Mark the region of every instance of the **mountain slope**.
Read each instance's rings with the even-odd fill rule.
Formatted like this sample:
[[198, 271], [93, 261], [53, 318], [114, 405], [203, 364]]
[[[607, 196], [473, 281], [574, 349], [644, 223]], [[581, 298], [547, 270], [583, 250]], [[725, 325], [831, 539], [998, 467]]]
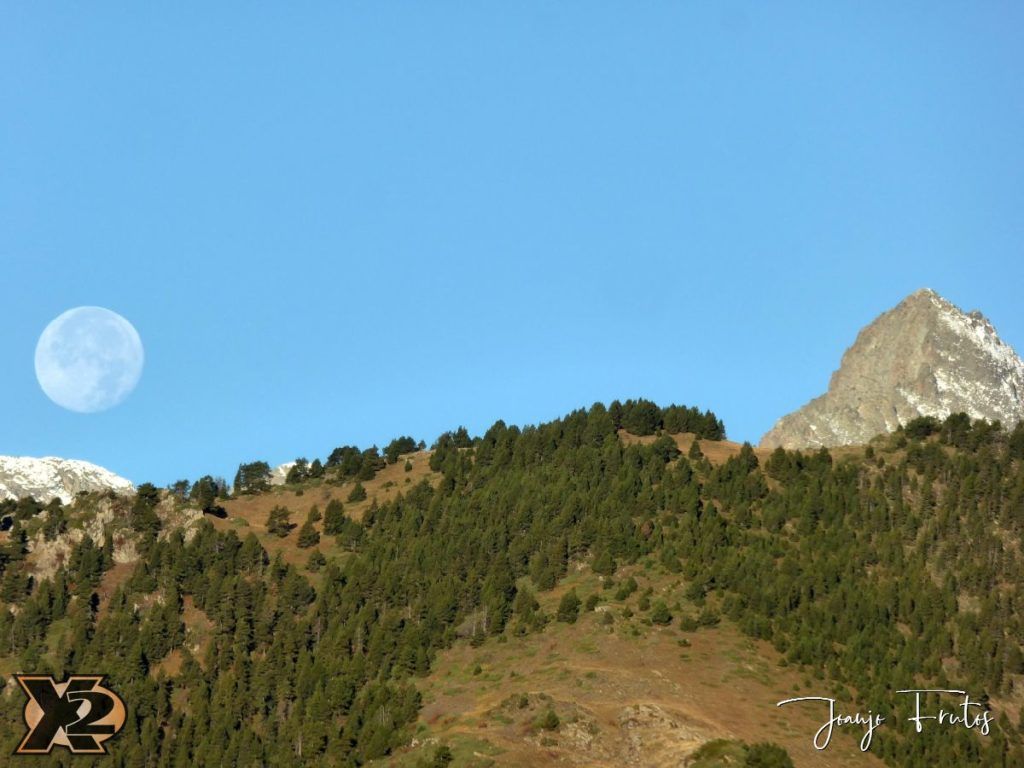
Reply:
[[[429, 765], [484, 766], [764, 766], [746, 758], [784, 747], [796, 766], [870, 766], [879, 758], [894, 766], [1024, 765], [1020, 710], [1024, 707], [1024, 557], [1024, 425], [1010, 432], [956, 418], [871, 445], [804, 454], [715, 442], [721, 424], [708, 418], [697, 442], [651, 403], [583, 408], [550, 423], [521, 428], [498, 422], [476, 439], [461, 430], [440, 436], [430, 452], [402, 452], [390, 464], [374, 449], [336, 448], [317, 476], [210, 500], [201, 481], [189, 493], [141, 487], [135, 497], [81, 496], [69, 507], [8, 502], [14, 527], [0, 534], [0, 677], [18, 670], [108, 669], [110, 683], [137, 714], [112, 745], [116, 764], [320, 766], [420, 768]], [[996, 720], [990, 736], [928, 725], [921, 734], [908, 727], [906, 701], [894, 693], [909, 686], [957, 688], [989, 702]], [[867, 756], [857, 751], [858, 728], [846, 729], [822, 755], [810, 743], [825, 713], [817, 706], [776, 707], [778, 700], [795, 695], [835, 695], [843, 711], [884, 712], [888, 719]], [[19, 762], [11, 754], [22, 731], [24, 696], [8, 678], [0, 694], [0, 766]], [[40, 555], [78, 535], [73, 547], [41, 569]]]
[[760, 442], [762, 448], [799, 448], [860, 444], [883, 432], [890, 432], [914, 418], [925, 415], [941, 418], [960, 411], [976, 419], [998, 420], [1010, 427], [1024, 417], [1024, 362], [999, 337], [991, 323], [977, 311], [966, 313], [929, 289], [916, 292], [864, 328], [844, 355], [839, 369], [832, 376], [827, 393], [779, 420]]
[[79, 493], [105, 490], [109, 489], [119, 493], [131, 493], [135, 488], [130, 481], [103, 468], [85, 461], [48, 457], [41, 458], [0, 456], [0, 500], [32, 497], [44, 503], [56, 498], [67, 504]]

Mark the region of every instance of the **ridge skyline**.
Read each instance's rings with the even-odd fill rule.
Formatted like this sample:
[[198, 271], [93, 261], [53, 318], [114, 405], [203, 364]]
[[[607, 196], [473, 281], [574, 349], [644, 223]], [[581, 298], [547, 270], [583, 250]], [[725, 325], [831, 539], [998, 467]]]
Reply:
[[[994, 329], [991, 323], [980, 309], [965, 311], [931, 287], [921, 287], [909, 294], [893, 308], [882, 312], [876, 319], [913, 300], [926, 299], [938, 302], [969, 317], [975, 317]], [[223, 476], [229, 480], [238, 463], [258, 459], [265, 458], [272, 468], [287, 466], [300, 456], [312, 457], [319, 454], [313, 450], [300, 451], [293, 456], [274, 450], [265, 456], [240, 456], [235, 463], [226, 465], [221, 472], [204, 471], [200, 474], [210, 474]], [[63, 457], [55, 454], [39, 457], [11, 453], [0, 457], [14, 459], [18, 458], [35, 459], [43, 461], [54, 459], [86, 463], [126, 479], [135, 484], [148, 481], [157, 481], [149, 477], [136, 477], [96, 460], [92, 457]], [[731, 424], [727, 416], [722, 415], [722, 411], [716, 409], [714, 402], [694, 404], [701, 408], [708, 408], [721, 415], [725, 422], [729, 440], [764, 445], [763, 440], [759, 443], [756, 437], [746, 434], [737, 434], [731, 430]], [[357, 444], [364, 447], [375, 444], [382, 447], [392, 437], [384, 436], [374, 441], [365, 443], [347, 439], [339, 435], [333, 445], [321, 450], [324, 455], [336, 445], [347, 443]], [[492, 419], [479, 425], [467, 426], [471, 434], [481, 434], [495, 421], [499, 419], [514, 423], [500, 413], [496, 413]], [[514, 422], [521, 425], [534, 424], [557, 415], [557, 413], [546, 413]], [[614, 399], [623, 400], [639, 397], [653, 399], [645, 392], [635, 392], [594, 402], [610, 403]], [[567, 404], [561, 413], [567, 413], [575, 408], [591, 406], [592, 402], [577, 402], [571, 404]], [[444, 426], [437, 434], [462, 425], [462, 421]], [[167, 485], [179, 478], [168, 479], [165, 473], [161, 478], [160, 485]], [[419, 439], [425, 439], [428, 443], [438, 435], [414, 435]], [[683, 396], [677, 396], [670, 401], [690, 405]], [[785, 417], [774, 417], [776, 424]], [[1006, 344], [1007, 348], [1013, 351], [1012, 344]], [[838, 371], [836, 369], [829, 377], [833, 378]], [[763, 437], [769, 435], [772, 430], [768, 430]], [[860, 331], [869, 326], [865, 325]], [[181, 477], [186, 477], [182, 472]]]

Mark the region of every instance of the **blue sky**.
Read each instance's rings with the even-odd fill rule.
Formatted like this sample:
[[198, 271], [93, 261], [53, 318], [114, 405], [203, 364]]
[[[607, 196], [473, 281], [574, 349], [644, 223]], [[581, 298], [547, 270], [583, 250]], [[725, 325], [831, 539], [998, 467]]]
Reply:
[[[325, 456], [336, 444], [379, 444], [405, 432], [427, 440], [462, 423], [477, 432], [496, 420], [536, 423], [598, 400], [640, 396], [713, 408], [735, 438], [756, 441], [775, 419], [820, 393], [858, 328], [913, 290], [928, 285], [963, 307], [983, 309], [1009, 343], [1024, 351], [1021, 287], [1024, 270], [1024, 56], [1020, 43], [1024, 6], [1008, 3], [308, 3], [300, 4], [184, 3], [160, 9], [132, 4], [4, 4], [0, 17], [0, 454], [87, 458], [138, 481], [232, 473], [240, 460]], [[59, 312], [82, 304], [107, 306], [135, 323], [147, 348], [147, 365], [137, 392], [119, 408], [93, 415], [70, 414], [48, 401], [36, 383], [31, 359], [39, 333]]]

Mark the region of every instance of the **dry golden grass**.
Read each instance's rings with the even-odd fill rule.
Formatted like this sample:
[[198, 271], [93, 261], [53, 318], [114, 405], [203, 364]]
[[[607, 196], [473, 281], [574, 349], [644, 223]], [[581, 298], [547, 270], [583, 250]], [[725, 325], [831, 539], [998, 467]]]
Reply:
[[150, 675], [156, 678], [162, 676], [166, 678], [172, 678], [176, 676], [180, 673], [183, 661], [183, 657], [180, 649], [172, 649], [169, 654], [150, 669]]
[[[457, 744], [467, 741], [491, 745], [480, 757], [480, 765], [529, 766], [575, 765], [609, 768], [630, 764], [656, 768], [680, 765], [685, 755], [705, 741], [716, 738], [775, 742], [787, 748], [797, 767], [828, 766], [836, 768], [882, 766], [874, 756], [859, 752], [855, 739], [839, 734], [825, 753], [814, 750], [811, 740], [823, 713], [812, 706], [775, 707], [777, 701], [800, 695], [827, 695], [827, 685], [805, 689], [798, 671], [779, 665], [780, 657], [768, 644], [749, 639], [726, 622], [714, 628], [683, 634], [674, 625], [663, 628], [642, 625], [638, 616], [626, 621], [621, 615], [621, 607], [587, 570], [571, 576], [540, 600], [550, 613], [563, 592], [574, 587], [582, 598], [596, 590], [616, 618], [613, 628], [600, 625], [601, 612], [583, 613], [575, 625], [553, 623], [541, 633], [500, 642], [494, 637], [477, 649], [462, 641], [439, 656], [430, 675], [420, 683], [425, 705], [420, 715], [418, 739]], [[529, 725], [539, 710], [533, 703], [539, 694], [547, 695], [564, 723], [558, 733], [546, 734]], [[623, 713], [639, 705], [668, 717], [675, 727], [642, 724], [624, 729]], [[655, 587], [655, 598], [675, 602], [679, 591], [676, 578], [663, 575], [647, 583], [638, 571], [638, 582]], [[531, 706], [518, 713], [502, 703], [517, 694], [529, 694]], [[392, 758], [394, 765], [412, 765], [415, 751]], [[581, 719], [572, 725], [565, 714]], [[679, 645], [685, 637], [690, 647]]]
[[[740, 452], [742, 444], [727, 440], [717, 441], [704, 439], [700, 439], [699, 443], [701, 451], [713, 465], [719, 465]], [[843, 446], [829, 449], [830, 453], [834, 459], [862, 456], [865, 448], [861, 446]], [[641, 444], [648, 445], [658, 439], [659, 435], [641, 436], [633, 435], [621, 429], [618, 434], [625, 444]], [[696, 437], [693, 433], [680, 433], [671, 436], [684, 455], [688, 453]], [[766, 461], [774, 450], [754, 446], [754, 452], [760, 462]]]
[[96, 591], [99, 598], [99, 603], [97, 611], [97, 620], [103, 619], [109, 609], [110, 600], [119, 587], [126, 583], [131, 577], [135, 570], [137, 563], [133, 561], [128, 563], [116, 563], [107, 570], [103, 575]]
[[[367, 494], [366, 501], [348, 503], [347, 498], [357, 482], [353, 480], [338, 485], [319, 481], [308, 482], [299, 488], [280, 486], [264, 493], [229, 500], [223, 503], [228, 516], [222, 519], [210, 518], [218, 530], [235, 530], [242, 539], [249, 532], [254, 532], [271, 557], [279, 552], [285, 561], [298, 567], [304, 567], [313, 549], [302, 549], [297, 546], [298, 532], [314, 503], [319, 508], [322, 515], [329, 500], [336, 499], [344, 504], [346, 514], [358, 522], [375, 499], [379, 504], [392, 499], [400, 493], [405, 493], [421, 480], [438, 477], [428, 466], [430, 451], [421, 451], [401, 457], [397, 463], [380, 470], [372, 480], [362, 482]], [[287, 536], [279, 537], [268, 532], [265, 526], [271, 510], [277, 506], [283, 506], [291, 512], [290, 521], [294, 526]], [[346, 554], [336, 544], [333, 536], [323, 536], [322, 520], [314, 525], [321, 534], [321, 541], [317, 548], [327, 557], [342, 557]], [[407, 458], [411, 463], [413, 468], [406, 473], [404, 467]]]

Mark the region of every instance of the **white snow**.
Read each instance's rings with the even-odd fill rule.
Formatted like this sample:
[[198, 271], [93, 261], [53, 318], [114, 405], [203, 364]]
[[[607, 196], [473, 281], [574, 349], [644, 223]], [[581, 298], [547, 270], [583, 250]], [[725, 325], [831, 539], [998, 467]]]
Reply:
[[69, 503], [80, 491], [92, 491], [109, 489], [119, 493], [131, 493], [135, 488], [130, 481], [103, 468], [85, 461], [48, 457], [39, 458], [0, 456], [0, 499], [32, 497], [44, 503], [58, 497], [63, 503]]
[[292, 461], [290, 462], [286, 462], [279, 465], [271, 470], [270, 483], [273, 486], [284, 485], [289, 472], [298, 462]]
[[935, 296], [934, 300], [941, 308], [940, 318], [946, 325], [965, 340], [980, 348], [996, 365], [1008, 372], [1014, 372], [1018, 375], [1024, 375], [1024, 364], [1011, 347], [1001, 340], [991, 323], [979, 314], [966, 314], [947, 301]]
[[995, 387], [959, 375], [955, 365], [934, 373], [942, 405], [958, 403], [974, 418], [992, 418], [994, 414], [1005, 414], [1011, 420], [1024, 418], [1024, 363], [1011, 347], [1001, 340], [991, 323], [979, 313], [964, 313], [949, 302], [934, 295], [931, 300], [940, 308], [939, 319], [964, 343], [968, 350], [973, 347], [976, 354], [985, 359], [997, 376], [999, 384]]
[[942, 418], [962, 410], [974, 419], [999, 420], [1007, 428], [1024, 419], [1024, 363], [1011, 346], [1001, 340], [992, 324], [979, 312], [966, 313], [930, 289], [922, 289], [873, 321], [844, 356], [839, 370], [833, 375], [827, 393], [778, 421], [762, 441], [762, 445], [816, 446], [863, 443], [881, 431], [891, 431], [919, 415]]

